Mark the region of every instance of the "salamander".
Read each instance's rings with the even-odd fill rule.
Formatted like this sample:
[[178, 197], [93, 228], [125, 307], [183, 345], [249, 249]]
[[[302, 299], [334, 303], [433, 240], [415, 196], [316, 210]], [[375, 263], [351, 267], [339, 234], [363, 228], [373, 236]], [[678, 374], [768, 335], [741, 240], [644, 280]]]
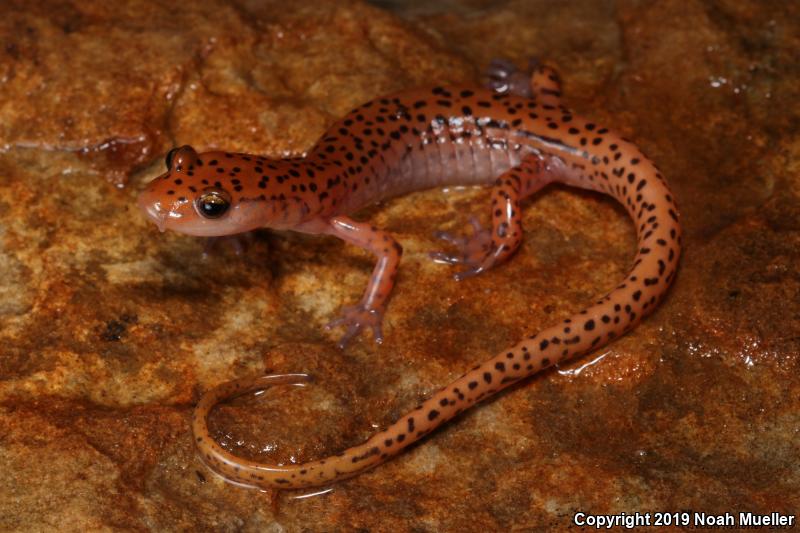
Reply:
[[365, 442], [333, 456], [300, 464], [276, 465], [257, 463], [231, 454], [214, 441], [207, 426], [207, 416], [219, 401], [276, 384], [302, 384], [306, 375], [274, 375], [240, 379], [217, 386], [202, 397], [193, 413], [193, 432], [200, 455], [211, 468], [236, 483], [265, 488], [291, 489], [323, 485], [356, 475], [391, 458], [470, 407], [529, 376], [562, 361], [596, 349], [631, 330], [660, 303], [675, 276], [681, 249], [681, 230], [676, 203], [659, 169], [631, 142], [602, 125], [574, 114], [561, 100], [561, 83], [555, 70], [542, 64], [522, 71], [499, 59], [490, 65], [488, 86], [436, 87], [386, 96], [365, 103], [336, 122], [304, 157], [281, 159], [220, 151], [198, 153], [188, 145], [173, 149], [166, 155], [167, 172], [153, 180], [140, 195], [139, 206], [160, 228], [205, 237], [230, 235], [264, 227], [335, 236], [374, 254], [377, 261], [362, 298], [328, 326], [345, 326], [341, 347], [363, 330], [371, 330], [376, 342], [382, 342], [381, 322], [396, 276], [403, 248], [388, 232], [348, 216], [368, 204], [420, 189], [457, 185], [491, 185], [491, 229], [473, 221], [470, 235], [439, 234], [453, 249], [430, 254], [434, 260], [458, 266], [457, 280], [476, 275], [507, 261], [523, 240], [520, 202], [554, 181], [610, 195], [623, 205], [637, 228], [637, 252], [629, 274], [612, 291], [563, 321], [530, 335], [467, 372]]

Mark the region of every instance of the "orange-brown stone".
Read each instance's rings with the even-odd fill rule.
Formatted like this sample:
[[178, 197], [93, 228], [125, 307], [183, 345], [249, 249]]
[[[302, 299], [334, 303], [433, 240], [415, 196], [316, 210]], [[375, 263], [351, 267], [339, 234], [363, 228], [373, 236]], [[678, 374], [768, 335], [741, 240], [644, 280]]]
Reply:
[[[709, 512], [797, 512], [800, 325], [800, 107], [798, 4], [760, 1], [606, 2], [400, 2], [313, 1], [73, 2], [5, 0], [0, 24], [0, 530], [224, 530], [517, 531], [567, 528], [575, 511], [594, 513], [694, 510]], [[241, 489], [218, 480], [195, 455], [189, 425], [192, 406], [202, 392], [224, 380], [264, 372], [308, 372], [316, 381], [307, 389], [277, 389], [218, 407], [210, 424], [222, 444], [239, 454], [266, 462], [314, 459], [359, 442], [468, 368], [596, 298], [624, 277], [634, 251], [634, 229], [611, 200], [561, 187], [550, 188], [525, 205], [525, 242], [512, 262], [460, 284], [427, 258], [436, 229], [460, 230], [470, 214], [487, 217], [487, 191], [427, 191], [394, 200], [359, 214], [394, 233], [406, 251], [386, 321], [384, 346], [362, 336], [344, 352], [333, 347], [338, 333], [321, 329], [340, 307], [358, 298], [372, 266], [368, 255], [332, 239], [262, 230], [242, 257], [223, 247], [204, 259], [200, 240], [156, 231], [134, 207], [137, 191], [162, 169], [165, 150], [179, 144], [281, 155], [303, 153], [338, 115], [369, 98], [415, 86], [476, 80], [488, 59], [504, 55], [521, 64], [535, 55], [560, 68], [568, 104], [632, 137], [662, 168], [682, 209], [686, 248], [677, 282], [661, 308], [632, 333], [594, 354], [529, 380], [460, 417], [398, 458], [313, 499]]]

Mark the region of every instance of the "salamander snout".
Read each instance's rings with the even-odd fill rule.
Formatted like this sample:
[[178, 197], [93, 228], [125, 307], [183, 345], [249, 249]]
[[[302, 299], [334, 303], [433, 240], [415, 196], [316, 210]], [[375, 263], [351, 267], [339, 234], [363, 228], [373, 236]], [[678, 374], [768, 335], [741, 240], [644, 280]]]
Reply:
[[176, 229], [176, 223], [182, 219], [192, 218], [191, 206], [192, 200], [190, 193], [197, 188], [186, 182], [191, 182], [197, 161], [197, 152], [190, 146], [186, 145], [171, 149], [165, 156], [166, 172], [153, 180], [139, 196], [138, 205], [151, 220], [156, 223], [162, 232], [168, 229]]

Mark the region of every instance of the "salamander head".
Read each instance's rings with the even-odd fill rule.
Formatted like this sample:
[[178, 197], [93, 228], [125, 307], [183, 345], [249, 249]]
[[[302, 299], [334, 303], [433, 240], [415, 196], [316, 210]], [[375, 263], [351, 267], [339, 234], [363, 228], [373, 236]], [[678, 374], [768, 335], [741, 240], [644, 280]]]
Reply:
[[166, 157], [167, 172], [154, 179], [139, 196], [138, 205], [152, 221], [156, 223], [161, 231], [171, 230], [190, 235], [211, 237], [229, 235], [247, 231], [270, 224], [273, 210], [265, 207], [266, 198], [251, 182], [253, 159], [249, 156], [220, 152], [198, 154], [190, 145], [170, 150]]

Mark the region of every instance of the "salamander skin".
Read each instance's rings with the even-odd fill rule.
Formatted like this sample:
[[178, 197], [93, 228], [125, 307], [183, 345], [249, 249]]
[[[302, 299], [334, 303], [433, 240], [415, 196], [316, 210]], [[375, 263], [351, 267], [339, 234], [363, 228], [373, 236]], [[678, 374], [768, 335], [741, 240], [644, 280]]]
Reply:
[[274, 160], [254, 155], [220, 152], [197, 153], [186, 145], [167, 155], [168, 172], [152, 181], [140, 197], [140, 207], [162, 228], [200, 236], [223, 236], [265, 227], [334, 235], [372, 252], [378, 260], [362, 300], [331, 325], [347, 326], [341, 346], [366, 326], [381, 341], [380, 323], [403, 250], [390, 234], [346, 215], [366, 205], [410, 191], [454, 184], [492, 184], [492, 227], [489, 231], [476, 224], [470, 237], [439, 234], [458, 250], [454, 253], [434, 252], [433, 259], [462, 266], [459, 278], [477, 274], [505, 261], [519, 246], [522, 236], [520, 201], [553, 181], [608, 194], [623, 204], [636, 225], [639, 247], [630, 274], [612, 291], [581, 312], [524, 339], [462, 375], [387, 428], [360, 444], [325, 459], [283, 466], [256, 463], [231, 455], [212, 439], [205, 420], [215, 404], [233, 396], [277, 384], [300, 384], [308, 379], [303, 375], [264, 376], [227, 382], [208, 392], [198, 403], [192, 419], [197, 448], [208, 465], [228, 479], [244, 485], [283, 489], [319, 486], [350, 477], [386, 461], [466, 409], [517, 382], [565, 359], [594, 350], [631, 330], [660, 303], [674, 277], [681, 249], [681, 234], [675, 202], [659, 170], [635, 145], [603, 126], [577, 116], [560, 103], [560, 83], [554, 70], [540, 65], [527, 72], [516, 71], [507, 63], [497, 60], [490, 69], [491, 88], [439, 87], [394, 95], [368, 102], [335, 123], [305, 158]]

